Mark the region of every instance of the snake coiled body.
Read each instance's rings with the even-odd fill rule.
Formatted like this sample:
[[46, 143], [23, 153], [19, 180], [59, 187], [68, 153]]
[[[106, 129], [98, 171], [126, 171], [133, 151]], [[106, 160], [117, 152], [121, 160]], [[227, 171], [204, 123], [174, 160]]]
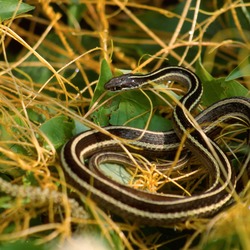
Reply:
[[[101, 206], [119, 215], [142, 224], [159, 225], [164, 225], [197, 217], [205, 217], [214, 214], [232, 200], [237, 184], [237, 176], [227, 156], [212, 138], [218, 128], [218, 124], [222, 122], [228, 123], [238, 120], [250, 129], [250, 99], [243, 97], [235, 97], [222, 100], [207, 108], [194, 119], [189, 115], [200, 102], [202, 94], [202, 85], [198, 77], [190, 70], [176, 66], [170, 66], [145, 75], [126, 74], [112, 79], [104, 86], [108, 91], [120, 91], [140, 87], [152, 82], [157, 83], [167, 81], [174, 81], [184, 85], [188, 88], [187, 92], [177, 104], [173, 111], [173, 124], [174, 130], [169, 132], [153, 132], [124, 126], [106, 127], [104, 133], [93, 130], [81, 133], [68, 141], [64, 146], [61, 152], [61, 163], [67, 178], [74, 187], [88, 195]], [[191, 196], [177, 197], [160, 193], [152, 193], [142, 190], [138, 190], [110, 179], [99, 171], [96, 166], [90, 168], [84, 160], [94, 155], [94, 163], [99, 164], [108, 160], [116, 162], [127, 160], [119, 160], [119, 154], [115, 153], [125, 151], [118, 138], [130, 141], [125, 146], [127, 150], [152, 158], [165, 156], [174, 152], [178, 147], [183, 136], [185, 136], [185, 149], [198, 157], [204, 167], [210, 174], [211, 185], [203, 192]], [[103, 157], [97, 157], [101, 152]], [[200, 124], [207, 124], [201, 128]], [[249, 162], [246, 167], [249, 168]]]

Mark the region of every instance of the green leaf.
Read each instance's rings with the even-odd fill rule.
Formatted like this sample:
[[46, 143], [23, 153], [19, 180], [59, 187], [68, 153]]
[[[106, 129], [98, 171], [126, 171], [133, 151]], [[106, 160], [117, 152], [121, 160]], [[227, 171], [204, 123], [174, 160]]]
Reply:
[[249, 56], [243, 60], [231, 73], [227, 76], [226, 81], [234, 80], [245, 76], [250, 76], [250, 56]]
[[201, 61], [200, 57], [196, 64], [196, 73], [199, 77], [202, 83], [204, 82], [213, 81], [214, 79], [207, 71], [203, 66], [201, 62]]
[[[34, 243], [33, 244], [30, 240], [28, 241], [23, 241], [19, 240], [19, 241], [9, 243], [3, 244], [5, 245], [0, 245], [1, 250], [19, 250], [23, 249], [28, 250], [44, 250], [46, 248], [43, 245], [38, 245]], [[46, 247], [47, 250], [49, 248], [47, 247]]]
[[[91, 117], [95, 123], [101, 126], [116, 125], [125, 125], [138, 128], [145, 128], [145, 127], [150, 116], [150, 112], [151, 108], [155, 109], [160, 105], [165, 105], [160, 99], [150, 92], [146, 92], [148, 97], [139, 90], [123, 91], [118, 95], [114, 96], [110, 101], [100, 106], [97, 111], [92, 113]], [[100, 78], [95, 90], [94, 97], [92, 101], [91, 105], [98, 99], [103, 92], [105, 83], [112, 78], [111, 70], [107, 67], [109, 67], [105, 59], [102, 63], [101, 72]], [[171, 129], [171, 122], [162, 117], [155, 111], [152, 117], [148, 128], [153, 131], [166, 131]], [[112, 92], [107, 92], [107, 94], [103, 97], [102, 102], [113, 96], [115, 94]], [[150, 99], [152, 103], [152, 108], [149, 100]]]
[[89, 130], [90, 129], [83, 124], [83, 123], [78, 120], [74, 120], [74, 127], [73, 134], [75, 135], [81, 133], [81, 132]]
[[215, 235], [211, 240], [210, 238], [202, 248], [204, 250], [211, 250], [230, 249], [245, 249], [242, 247], [242, 243], [239, 236], [236, 234], [235, 233], [230, 235], [229, 234], [225, 234], [225, 238], [221, 237], [217, 237], [217, 235]]
[[90, 104], [90, 107], [92, 107], [92, 106], [103, 93], [105, 91], [104, 86], [105, 83], [113, 77], [111, 70], [106, 60], [104, 59], [103, 59], [101, 64], [101, 68], [100, 75], [99, 79], [94, 92], [94, 95]]
[[84, 11], [87, 9], [85, 4], [80, 4], [79, 1], [74, 1], [68, 8], [68, 10], [67, 8], [69, 20], [68, 23], [72, 26], [74, 26], [75, 19], [78, 22], [80, 22], [82, 18]]
[[42, 113], [38, 112], [40, 111], [38, 108], [38, 110], [30, 108], [27, 108], [27, 112], [30, 120], [35, 123], [42, 123], [45, 121], [45, 117]]
[[[25, 67], [21, 66], [17, 68], [15, 68], [15, 71], [13, 71], [16, 77], [27, 80], [28, 81], [33, 81], [39, 83], [43, 83], [47, 81], [52, 74], [52, 72], [46, 67]], [[38, 59], [35, 55], [31, 54], [25, 61], [25, 62], [29, 62], [31, 65], [36, 63], [40, 61]]]
[[226, 77], [215, 79], [211, 81], [203, 82], [204, 93], [202, 99], [203, 104], [206, 106], [210, 105], [222, 99], [231, 97], [236, 96], [247, 96], [248, 92], [248, 90], [238, 82], [234, 80], [230, 81], [226, 81]]
[[36, 178], [35, 177], [34, 173], [30, 171], [26, 171], [25, 174], [22, 179], [23, 180], [23, 184], [27, 186], [35, 186], [39, 185], [39, 184]]
[[18, 15], [22, 14], [34, 9], [34, 7], [29, 5], [25, 3], [20, 3], [20, 1], [18, 0], [0, 0], [0, 7], [1, 5], [0, 12], [0, 21], [3, 21], [12, 18], [12, 17], [15, 13]]
[[110, 124], [109, 119], [110, 121], [110, 116], [113, 110], [116, 110], [119, 104], [119, 102], [115, 100], [115, 102], [111, 102], [114, 104], [109, 108], [105, 105], [106, 106], [101, 106], [98, 110], [91, 115], [91, 117], [96, 124], [102, 127]]
[[[73, 136], [72, 132], [75, 127], [75, 125], [73, 121], [68, 119], [66, 116], [61, 115], [53, 118], [47, 121], [40, 126], [40, 129], [46, 136], [54, 146], [57, 149], [63, 145], [69, 138]], [[46, 141], [44, 147], [49, 148], [49, 146], [47, 142]]]
[[[119, 105], [117, 109], [111, 112], [110, 120], [109, 121], [111, 125], [123, 125], [125, 124], [132, 127], [141, 128], [145, 128], [150, 115], [150, 111], [151, 107], [148, 99], [143, 93], [138, 90], [132, 91], [124, 92], [121, 97]], [[149, 125], [149, 129], [153, 131], [165, 131], [171, 129], [171, 122], [162, 117], [156, 113], [157, 114], [153, 114], [152, 118]], [[151, 93], [146, 93], [149, 95], [153, 105], [155, 108], [159, 104], [159, 100], [157, 100]]]
[[116, 181], [123, 184], [128, 185], [131, 180], [132, 177], [131, 174], [128, 173], [124, 167], [118, 164], [110, 163], [104, 163], [99, 166], [99, 167], [102, 173], [104, 173], [107, 177]]
[[234, 80], [229, 80], [225, 77], [219, 78], [213, 78], [205, 69], [199, 60], [196, 66], [196, 72], [200, 79], [203, 85], [204, 93], [203, 91], [202, 103], [203, 105], [208, 106], [222, 99], [223, 99], [235, 96], [247, 96], [248, 92], [248, 90], [238, 82]]
[[[25, 127], [25, 123], [23, 121], [19, 116], [15, 115], [13, 115], [12, 118], [14, 122], [13, 127], [12, 125], [7, 128], [6, 126], [1, 124], [0, 127], [0, 139], [2, 142], [7, 141], [12, 141], [14, 142], [16, 138], [12, 135], [15, 134], [17, 137], [17, 135], [21, 135], [21, 131], [19, 129], [23, 127]], [[6, 144], [6, 146], [12, 151], [19, 154], [28, 155], [29, 153], [25, 147], [19, 144], [11, 143]], [[27, 139], [24, 137], [22, 137], [22, 141], [24, 141]], [[0, 152], [0, 157], [3, 157], [1, 153]]]
[[[117, 109], [120, 101], [120, 97], [119, 96], [117, 97], [112, 99], [112, 101], [105, 105], [99, 107], [98, 110], [92, 113], [91, 116], [94, 122], [100, 126], [105, 126], [109, 125], [109, 118], [112, 111]], [[106, 60], [103, 60], [101, 64], [101, 70], [99, 79], [94, 92], [94, 95], [90, 104], [90, 108], [106, 90], [104, 88], [105, 83], [109, 81], [113, 76], [108, 64]], [[107, 93], [102, 99], [102, 103], [114, 94], [111, 92], [107, 92]]]
[[11, 207], [9, 203], [11, 203], [13, 200], [13, 198], [9, 196], [5, 196], [1, 195], [0, 200], [0, 208], [2, 208], [7, 209]]

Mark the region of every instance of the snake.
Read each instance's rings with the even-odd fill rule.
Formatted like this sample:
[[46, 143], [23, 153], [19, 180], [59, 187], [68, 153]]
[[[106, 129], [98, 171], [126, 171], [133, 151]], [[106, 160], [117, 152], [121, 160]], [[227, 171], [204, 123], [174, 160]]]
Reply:
[[[173, 108], [172, 118], [173, 130], [166, 132], [157, 132], [125, 126], [109, 126], [103, 128], [105, 132], [92, 129], [78, 134], [70, 139], [62, 148], [60, 157], [62, 166], [67, 180], [72, 186], [92, 199], [101, 207], [130, 221], [144, 225], [168, 225], [197, 218], [211, 217], [233, 201], [239, 181], [237, 174], [226, 154], [213, 138], [214, 134], [218, 133], [219, 123], [230, 123], [237, 121], [243, 124], [247, 129], [246, 146], [249, 153], [250, 104], [250, 99], [246, 97], [230, 97], [216, 102], [201, 112], [194, 119], [191, 114], [200, 103], [203, 92], [203, 87], [199, 78], [192, 70], [179, 66], [168, 66], [146, 74], [137, 74], [129, 73], [110, 79], [104, 86], [107, 91], [115, 92], [120, 91], [130, 91], [131, 89], [142, 88], [151, 84], [157, 84], [171, 81], [178, 83], [187, 88], [186, 92]], [[121, 156], [126, 150], [152, 159], [164, 157], [171, 155], [177, 150], [183, 137], [185, 137], [183, 149], [198, 159], [202, 167], [209, 175], [209, 186], [202, 191], [189, 195], [177, 196], [161, 192], [150, 192], [146, 190], [140, 190], [110, 178], [101, 171], [99, 165], [108, 162], [129, 163], [128, 156]], [[249, 162], [244, 168], [249, 172]]]

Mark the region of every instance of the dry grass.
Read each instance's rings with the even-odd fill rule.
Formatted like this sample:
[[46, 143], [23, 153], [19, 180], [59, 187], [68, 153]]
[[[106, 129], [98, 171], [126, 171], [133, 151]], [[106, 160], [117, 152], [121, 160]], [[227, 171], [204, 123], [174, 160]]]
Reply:
[[[5, 192], [0, 197], [0, 241], [6, 241], [27, 238], [38, 239], [38, 243], [45, 243], [57, 238], [62, 242], [76, 230], [90, 231], [94, 229], [115, 249], [124, 248], [156, 249], [162, 246], [168, 246], [182, 239], [182, 248], [188, 249], [195, 238], [202, 234], [200, 246], [214, 239], [224, 240], [228, 246], [232, 246], [233, 235], [240, 242], [235, 249], [248, 249], [249, 243], [249, 191], [231, 208], [211, 220], [200, 220], [184, 226], [195, 230], [175, 233], [171, 239], [163, 235], [172, 231], [144, 230], [130, 223], [117, 223], [99, 209], [92, 201], [80, 194], [79, 195], [89, 206], [90, 218], [75, 201], [67, 196], [66, 182], [60, 166], [57, 149], [41, 129], [41, 123], [62, 115], [78, 121], [91, 128], [101, 129], [89, 120], [91, 112], [87, 111], [94, 93], [93, 88], [97, 82], [101, 60], [106, 59], [112, 69], [118, 68], [136, 71], [150, 71], [165, 65], [168, 61], [173, 64], [179, 64], [194, 70], [196, 61], [201, 57], [203, 66], [215, 76], [225, 76], [240, 63], [249, 52], [250, 34], [241, 21], [250, 17], [244, 12], [250, 4], [232, 0], [222, 1], [210, 1], [200, 7], [201, 1], [183, 1], [183, 7], [179, 14], [173, 12], [174, 6], [165, 6], [165, 1], [157, 1], [81, 0], [84, 10], [78, 5], [73, 6], [67, 1], [25, 1], [36, 7], [32, 15], [24, 14], [18, 18], [14, 16], [0, 25], [1, 46], [0, 77], [0, 112], [1, 116], [0, 165], [2, 178], [13, 184], [11, 189], [3, 180], [1, 190]], [[223, 28], [208, 36], [207, 32], [211, 32], [211, 26], [219, 24]], [[241, 79], [242, 83], [250, 89], [249, 76]], [[162, 20], [169, 21], [170, 25], [163, 28], [161, 24]], [[160, 17], [161, 21], [157, 22], [149, 15]], [[36, 185], [37, 189], [29, 189], [30, 185]], [[81, 9], [82, 16], [76, 16]], [[191, 7], [191, 2], [195, 2], [195, 6]], [[176, 229], [185, 227], [176, 225]], [[228, 25], [229, 20], [235, 25]], [[49, 190], [47, 194], [41, 190]], [[203, 13], [203, 19], [198, 18]], [[33, 113], [35, 118], [31, 119]], [[18, 186], [27, 187], [23, 189]]]

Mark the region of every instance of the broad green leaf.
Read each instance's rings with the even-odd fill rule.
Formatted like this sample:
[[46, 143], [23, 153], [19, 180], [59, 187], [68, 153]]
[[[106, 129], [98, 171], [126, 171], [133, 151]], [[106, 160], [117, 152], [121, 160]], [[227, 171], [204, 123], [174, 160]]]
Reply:
[[75, 135], [88, 130], [90, 129], [83, 124], [83, 123], [78, 120], [74, 120], [74, 127], [73, 134]]
[[201, 80], [203, 87], [204, 90], [202, 99], [202, 103], [203, 105], [208, 106], [222, 99], [231, 97], [236, 96], [247, 96], [248, 92], [248, 90], [242, 85], [238, 82], [234, 80], [228, 80], [224, 77], [220, 78], [213, 78], [205, 69], [202, 65], [200, 61], [199, 61], [196, 66], [196, 72], [199, 77]]
[[[16, 77], [27, 80], [28, 81], [33, 81], [39, 83], [43, 83], [45, 82], [51, 77], [52, 73], [47, 67], [23, 67], [21, 66], [17, 68], [13, 71]], [[32, 63], [36, 63], [40, 61], [38, 59], [35, 55], [31, 54], [26, 60], [26, 62]]]
[[[54, 146], [57, 149], [63, 145], [69, 138], [73, 136], [72, 132], [75, 126], [73, 121], [68, 119], [66, 116], [61, 115], [53, 118], [47, 121], [40, 126], [40, 129], [46, 136]], [[49, 146], [45, 141], [45, 147], [49, 147]]]
[[[150, 111], [151, 107], [149, 101], [145, 95], [136, 89], [135, 91], [129, 91], [123, 94], [120, 102], [118, 108], [111, 113], [110, 120], [110, 125], [123, 125], [125, 124], [132, 127], [141, 128], [145, 128], [150, 115]], [[152, 118], [150, 122], [149, 129], [155, 131], [165, 131], [171, 129], [171, 122], [167, 120], [159, 115], [153, 114]], [[151, 94], [153, 106], [157, 106], [158, 102]]]
[[[104, 105], [100, 105], [100, 106], [97, 111], [96, 111], [91, 114], [91, 118], [92, 118], [94, 122], [100, 126], [105, 126], [109, 125], [109, 122], [110, 116], [113, 111], [118, 109], [121, 98], [120, 96], [116, 96], [118, 97], [112, 99], [111, 101]], [[91, 107], [106, 90], [104, 88], [105, 83], [109, 81], [113, 76], [108, 64], [106, 60], [103, 60], [101, 66], [101, 70], [99, 79], [94, 92], [94, 96], [91, 101], [90, 106]], [[102, 98], [101, 102], [103, 102], [112, 96], [114, 94], [111, 92], [107, 91], [106, 95]]]
[[12, 18], [12, 17], [15, 13], [18, 15], [22, 14], [34, 9], [34, 7], [25, 3], [21, 2], [21, 4], [19, 0], [0, 0], [0, 7], [1, 5], [0, 12], [0, 21], [3, 21]]
[[119, 104], [117, 101], [117, 106], [115, 103], [109, 108], [105, 106], [100, 107], [97, 111], [92, 113], [91, 117], [96, 124], [102, 127], [106, 126], [110, 124], [110, 116], [112, 112], [112, 110], [116, 110]]
[[228, 81], [227, 82], [225, 77], [221, 78], [215, 79], [211, 81], [203, 82], [204, 94], [203, 92], [202, 102], [205, 106], [210, 105], [222, 99], [231, 97], [236, 96], [247, 96], [248, 92], [248, 90], [238, 82], [234, 80]]
[[94, 95], [90, 104], [90, 107], [92, 107], [92, 106], [96, 101], [103, 93], [105, 91], [104, 86], [105, 83], [113, 77], [111, 76], [113, 76], [109, 66], [106, 60], [104, 59], [103, 58], [101, 65], [101, 70], [99, 79], [94, 92]]
[[30, 108], [27, 108], [27, 112], [30, 120], [33, 122], [37, 123], [41, 123], [42, 124], [45, 120], [45, 116], [41, 113], [39, 113], [39, 108], [38, 110]]
[[231, 73], [227, 76], [226, 81], [234, 80], [245, 76], [250, 76], [250, 56], [249, 56], [243, 60]]
[[202, 83], [205, 82], [211, 81], [215, 79], [207, 72], [207, 71], [203, 66], [201, 62], [200, 57], [196, 64], [196, 73], [199, 77]]
[[112, 179], [118, 182], [126, 185], [129, 184], [129, 183], [131, 179], [131, 175], [127, 172], [123, 166], [121, 166], [118, 164], [104, 163], [106, 164], [101, 164], [99, 167], [102, 173], [104, 173], [107, 177]]

